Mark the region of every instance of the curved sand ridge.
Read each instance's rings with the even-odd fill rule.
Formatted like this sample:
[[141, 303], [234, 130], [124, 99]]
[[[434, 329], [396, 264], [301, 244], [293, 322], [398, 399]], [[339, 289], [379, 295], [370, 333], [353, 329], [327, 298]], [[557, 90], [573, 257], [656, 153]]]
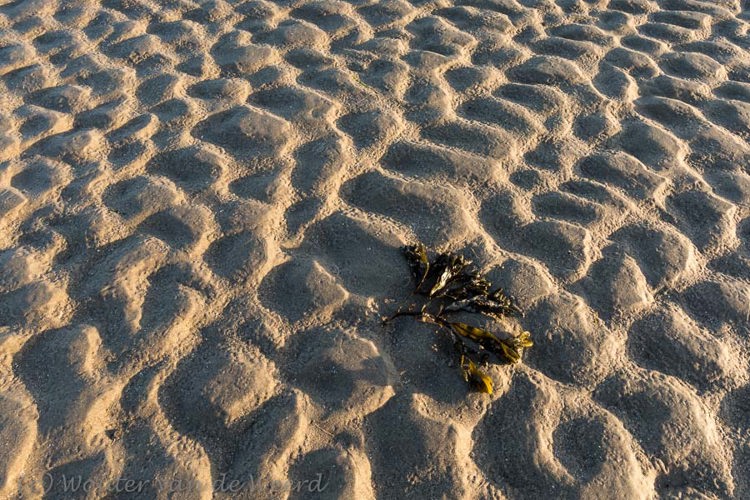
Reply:
[[[63, 478], [88, 480], [90, 499], [114, 492], [127, 497], [231, 498], [397, 498], [676, 497], [750, 497], [750, 10], [738, 0], [621, 0], [293, 1], [5, 0], [0, 4], [0, 497], [71, 497]], [[463, 252], [519, 301], [535, 343], [520, 366], [489, 368], [497, 386], [494, 396], [470, 394], [451, 360], [451, 344], [424, 326], [401, 320], [384, 329], [379, 319], [410, 299], [408, 270], [398, 247], [418, 239], [433, 247]]]

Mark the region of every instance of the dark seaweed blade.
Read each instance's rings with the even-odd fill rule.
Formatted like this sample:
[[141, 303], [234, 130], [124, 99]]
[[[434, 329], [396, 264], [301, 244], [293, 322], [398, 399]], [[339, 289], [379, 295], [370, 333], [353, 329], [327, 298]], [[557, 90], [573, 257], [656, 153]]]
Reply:
[[521, 314], [520, 309], [514, 304], [512, 300], [503, 293], [502, 290], [497, 290], [489, 296], [478, 294], [461, 300], [457, 300], [445, 306], [445, 311], [450, 312], [463, 311], [479, 313], [498, 318], [512, 315]]
[[462, 256], [454, 254], [442, 253], [436, 258], [431, 267], [432, 271], [430, 278], [426, 281], [428, 285], [432, 282], [428, 294], [431, 298], [443, 295], [445, 289], [449, 282], [457, 277], [472, 262], [467, 260]]
[[404, 247], [404, 253], [410, 265], [413, 277], [416, 283], [415, 291], [418, 291], [428, 274], [430, 269], [430, 265], [425, 246], [421, 243], [417, 243], [416, 245]]
[[429, 272], [424, 282], [425, 295], [429, 297], [433, 297], [434, 291], [438, 290], [444, 286], [450, 274], [449, 267], [448, 269], [449, 263], [446, 254], [440, 254], [431, 262]]
[[478, 296], [486, 296], [491, 285], [489, 281], [475, 273], [464, 270], [463, 272], [450, 281], [443, 294], [447, 298], [455, 302], [472, 298]]

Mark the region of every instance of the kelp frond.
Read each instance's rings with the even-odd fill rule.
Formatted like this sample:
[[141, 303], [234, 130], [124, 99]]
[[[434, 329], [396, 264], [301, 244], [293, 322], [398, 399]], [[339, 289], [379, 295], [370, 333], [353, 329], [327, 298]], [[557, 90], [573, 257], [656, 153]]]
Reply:
[[[523, 315], [510, 297], [500, 288], [491, 291], [491, 283], [476, 270], [470, 260], [454, 253], [440, 253], [430, 261], [425, 245], [418, 243], [404, 248], [404, 253], [410, 265], [416, 293], [425, 297], [427, 301], [419, 310], [400, 310], [385, 321], [404, 316], [411, 316], [422, 322], [430, 323], [450, 332], [460, 354], [460, 365], [464, 379], [481, 392], [493, 394], [493, 384], [491, 378], [477, 367], [478, 363], [469, 357], [481, 358], [482, 362], [486, 362], [488, 353], [492, 353], [511, 363], [519, 362], [525, 349], [533, 346], [529, 332], [525, 331], [517, 336], [497, 335], [485, 329], [448, 319], [447, 314], [460, 312], [477, 313], [499, 320], [511, 315]], [[474, 348], [467, 344], [467, 340], [478, 347]]]
[[493, 382], [491, 377], [477, 367], [473, 361], [462, 355], [461, 362], [461, 367], [465, 381], [469, 382], [471, 386], [477, 390], [477, 391], [489, 394], [493, 394]]
[[427, 276], [430, 269], [430, 264], [427, 255], [426, 248], [422, 243], [417, 243], [416, 245], [404, 247], [404, 253], [411, 267], [413, 277], [416, 282], [415, 291], [418, 291]]

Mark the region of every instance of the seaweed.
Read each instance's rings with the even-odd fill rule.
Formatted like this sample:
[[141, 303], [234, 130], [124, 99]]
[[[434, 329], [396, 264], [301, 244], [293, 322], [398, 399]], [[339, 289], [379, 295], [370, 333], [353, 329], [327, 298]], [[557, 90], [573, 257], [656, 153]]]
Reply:
[[521, 316], [522, 312], [511, 298], [500, 288], [492, 289], [491, 283], [478, 272], [471, 261], [460, 255], [452, 253], [439, 253], [431, 261], [425, 246], [421, 243], [402, 248], [410, 267], [415, 284], [414, 293], [427, 299], [420, 309], [399, 310], [384, 321], [387, 322], [400, 316], [411, 316], [422, 322], [436, 325], [439, 331], [447, 332], [452, 338], [459, 357], [459, 365], [464, 380], [479, 392], [492, 394], [494, 389], [491, 377], [481, 370], [479, 366], [487, 366], [491, 354], [510, 364], [519, 363], [525, 350], [533, 346], [530, 333], [524, 330], [518, 335], [507, 334], [500, 335], [479, 327], [450, 319], [449, 314], [462, 312], [481, 314], [497, 321], [510, 316]]
[[413, 277], [417, 283], [414, 291], [418, 291], [425, 279], [430, 269], [430, 265], [425, 246], [419, 243], [417, 245], [404, 247], [404, 252], [411, 267]]
[[493, 382], [490, 376], [479, 369], [473, 361], [462, 354], [461, 359], [461, 367], [465, 381], [469, 382], [474, 388], [480, 392], [491, 394], [493, 393]]

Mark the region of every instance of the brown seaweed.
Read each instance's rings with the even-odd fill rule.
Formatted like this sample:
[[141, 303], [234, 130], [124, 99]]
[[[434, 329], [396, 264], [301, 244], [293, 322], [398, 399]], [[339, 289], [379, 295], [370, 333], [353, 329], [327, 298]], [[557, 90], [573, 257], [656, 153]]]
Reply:
[[385, 321], [404, 316], [411, 316], [422, 322], [433, 324], [451, 335], [460, 357], [460, 367], [464, 378], [472, 387], [481, 392], [493, 394], [493, 380], [478, 366], [487, 364], [490, 353], [510, 364], [520, 362], [524, 350], [533, 346], [529, 332], [525, 331], [516, 336], [495, 334], [486, 329], [447, 319], [449, 314], [459, 312], [483, 314], [495, 320], [522, 313], [513, 300], [500, 287], [491, 291], [492, 284], [479, 273], [470, 260], [453, 253], [441, 253], [430, 260], [425, 245], [419, 243], [404, 248], [404, 253], [409, 263], [415, 284], [415, 293], [425, 297], [426, 301], [419, 310], [410, 309], [398, 311]]
[[416, 282], [415, 291], [418, 291], [427, 276], [430, 269], [430, 264], [427, 255], [425, 246], [418, 242], [416, 245], [404, 247], [404, 252], [411, 267], [412, 275]]
[[474, 388], [480, 392], [491, 394], [493, 393], [493, 382], [491, 377], [477, 367], [473, 361], [464, 355], [461, 356], [461, 367], [465, 381], [469, 382]]

